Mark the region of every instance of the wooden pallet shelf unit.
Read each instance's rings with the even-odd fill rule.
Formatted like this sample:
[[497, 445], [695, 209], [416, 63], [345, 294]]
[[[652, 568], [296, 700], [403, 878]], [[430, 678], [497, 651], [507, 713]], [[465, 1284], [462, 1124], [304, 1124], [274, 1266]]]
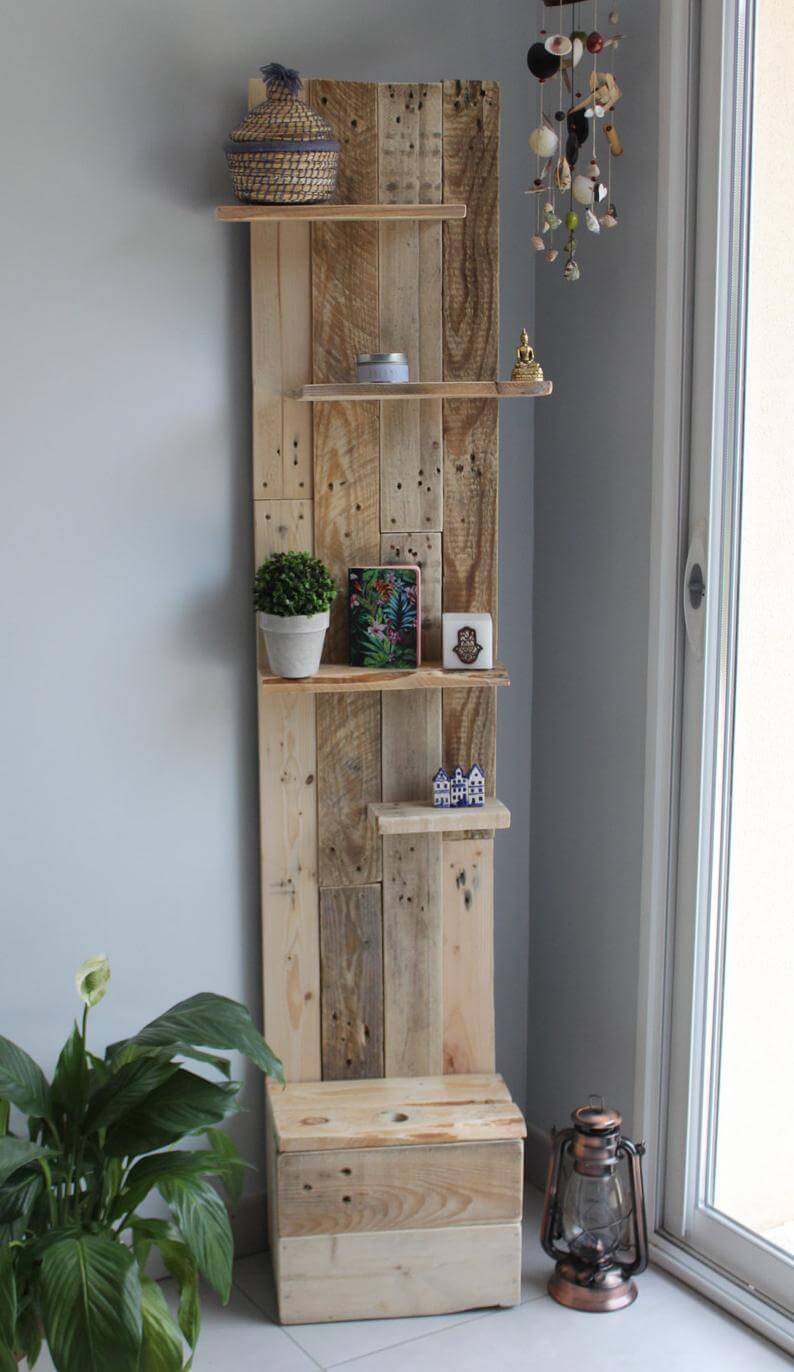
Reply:
[[[219, 219], [250, 224], [253, 398], [253, 491], [256, 563], [277, 550], [309, 550], [324, 559], [344, 589], [349, 565], [411, 562], [421, 566], [424, 665], [412, 673], [350, 668], [344, 592], [333, 607], [322, 670], [308, 682], [275, 679], [258, 644], [262, 923], [265, 1033], [284, 1064], [288, 1086], [267, 1091], [269, 1225], [280, 1315], [285, 1322], [428, 1314], [520, 1300], [523, 1119], [495, 1070], [493, 960], [493, 833], [509, 823], [508, 811], [491, 795], [483, 811], [447, 812], [440, 823], [428, 803], [435, 770], [479, 762], [494, 791], [497, 687], [509, 684], [506, 669], [456, 673], [441, 668], [441, 611], [488, 611], [496, 619], [499, 400], [551, 390], [498, 382], [498, 86], [477, 80], [395, 85], [316, 80], [305, 95], [330, 120], [342, 147], [337, 204], [293, 207], [221, 206]], [[383, 395], [350, 384], [358, 352], [407, 351], [411, 375], [430, 379]], [[253, 81], [249, 102], [265, 98], [263, 84]]]

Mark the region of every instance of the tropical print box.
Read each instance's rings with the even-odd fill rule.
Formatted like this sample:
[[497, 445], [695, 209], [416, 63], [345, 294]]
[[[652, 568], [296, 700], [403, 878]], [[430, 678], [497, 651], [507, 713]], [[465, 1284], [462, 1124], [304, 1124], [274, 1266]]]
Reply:
[[417, 668], [421, 661], [420, 568], [414, 565], [391, 565], [393, 566], [349, 568], [349, 592], [350, 661], [352, 665], [376, 668]]

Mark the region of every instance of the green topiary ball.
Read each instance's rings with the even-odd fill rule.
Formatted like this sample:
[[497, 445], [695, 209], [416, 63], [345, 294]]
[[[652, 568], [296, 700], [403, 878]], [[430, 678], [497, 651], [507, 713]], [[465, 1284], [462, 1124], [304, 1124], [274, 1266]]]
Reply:
[[276, 616], [309, 615], [321, 613], [329, 609], [337, 593], [336, 585], [328, 569], [322, 561], [305, 552], [275, 553], [263, 563], [256, 572], [254, 590], [254, 605], [256, 610]]

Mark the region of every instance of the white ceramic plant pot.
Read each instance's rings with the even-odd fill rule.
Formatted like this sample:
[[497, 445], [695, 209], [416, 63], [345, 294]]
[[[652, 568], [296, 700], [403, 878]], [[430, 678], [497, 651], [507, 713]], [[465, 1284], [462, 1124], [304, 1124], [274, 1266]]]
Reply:
[[330, 610], [310, 615], [278, 616], [259, 611], [260, 626], [264, 635], [270, 669], [274, 675], [286, 678], [301, 678], [315, 675], [319, 670], [325, 635], [330, 621]]

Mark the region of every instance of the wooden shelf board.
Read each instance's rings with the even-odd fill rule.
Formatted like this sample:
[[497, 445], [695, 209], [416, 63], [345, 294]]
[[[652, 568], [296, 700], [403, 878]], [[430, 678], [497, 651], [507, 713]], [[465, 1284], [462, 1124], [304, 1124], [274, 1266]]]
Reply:
[[398, 204], [352, 204], [329, 203], [290, 205], [240, 204], [218, 206], [215, 211], [216, 219], [223, 222], [331, 221], [448, 220], [459, 220], [466, 218], [466, 204], [456, 203]]
[[434, 807], [432, 803], [398, 802], [386, 802], [372, 803], [368, 806], [369, 817], [381, 835], [395, 835], [478, 830], [509, 829], [511, 820], [510, 812], [500, 800], [488, 796], [483, 806], [443, 808]]
[[268, 1081], [268, 1098], [273, 1120], [279, 1153], [317, 1151], [323, 1149], [384, 1147], [524, 1138], [527, 1129], [499, 1074], [451, 1074], [447, 1077], [391, 1078], [338, 1082], [288, 1083], [284, 1088]]
[[356, 400], [413, 400], [425, 398], [460, 399], [536, 398], [551, 395], [554, 383], [547, 380], [540, 382], [501, 382], [472, 380], [463, 381], [410, 382], [406, 383], [355, 383], [311, 384], [300, 387], [294, 394], [294, 398], [307, 402]]
[[294, 692], [311, 694], [356, 691], [375, 691], [465, 688], [510, 685], [509, 676], [503, 664], [497, 662], [492, 669], [474, 670], [446, 670], [438, 663], [431, 662], [414, 669], [378, 669], [340, 664], [323, 664], [316, 676], [291, 680], [266, 673], [260, 675], [261, 688], [268, 693], [281, 693]]

